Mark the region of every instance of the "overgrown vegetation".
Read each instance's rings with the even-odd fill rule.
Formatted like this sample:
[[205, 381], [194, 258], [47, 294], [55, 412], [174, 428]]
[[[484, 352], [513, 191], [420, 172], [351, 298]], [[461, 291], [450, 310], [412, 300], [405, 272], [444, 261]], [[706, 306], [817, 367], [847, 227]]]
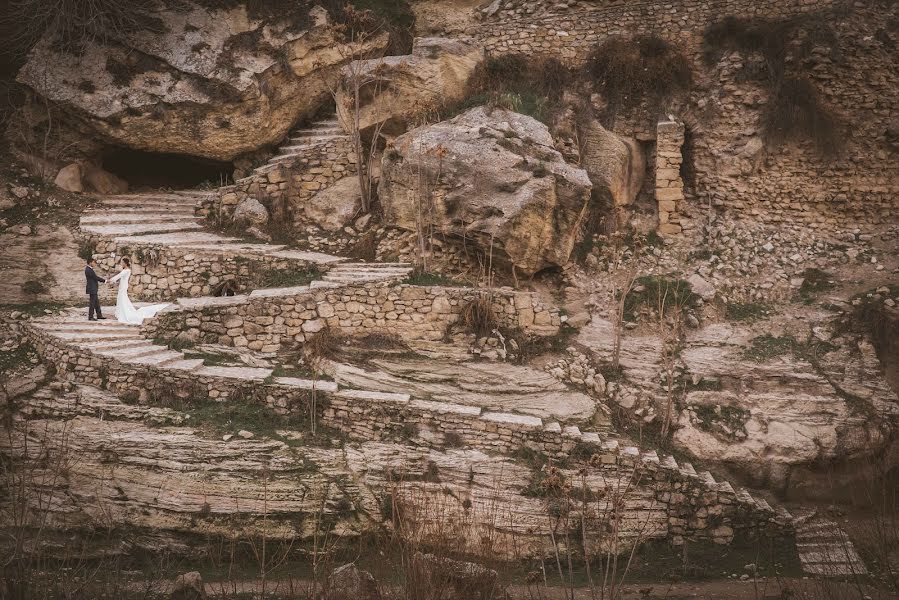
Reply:
[[831, 110], [821, 101], [817, 87], [809, 78], [813, 64], [808, 60], [816, 49], [824, 48], [831, 60], [840, 60], [839, 40], [825, 14], [805, 15], [779, 21], [754, 18], [728, 17], [709, 26], [704, 33], [704, 53], [707, 64], [715, 64], [725, 52], [738, 51], [744, 55], [745, 62], [740, 78], [760, 81], [768, 90], [769, 97], [762, 116], [763, 133], [767, 146], [775, 148], [789, 141], [805, 139], [811, 141], [826, 157], [838, 154], [845, 140], [845, 127]]
[[458, 323], [467, 331], [474, 333], [479, 336], [490, 336], [494, 330], [498, 330], [500, 326], [499, 318], [496, 313], [493, 307], [493, 300], [490, 294], [484, 293], [479, 295], [463, 307], [459, 317]]
[[803, 281], [800, 287], [800, 295], [804, 298], [808, 298], [815, 294], [833, 289], [835, 284], [832, 274], [826, 272], [816, 268], [806, 268], [803, 273]]
[[463, 101], [442, 111], [442, 117], [453, 116], [475, 106], [486, 105], [525, 114], [547, 124], [563, 109], [562, 96], [564, 91], [573, 87], [577, 78], [576, 72], [554, 57], [515, 54], [488, 57], [473, 80], [469, 96]]
[[777, 357], [795, 353], [801, 344], [792, 336], [782, 336], [778, 337], [766, 334], [752, 339], [750, 347], [744, 350], [743, 357], [756, 362], [763, 362]]
[[288, 268], [282, 269], [274, 268], [263, 270], [253, 275], [254, 285], [258, 288], [281, 288], [301, 286], [307, 285], [314, 280], [320, 279], [321, 273], [316, 265], [311, 265], [301, 268]]
[[664, 306], [666, 310], [681, 309], [697, 306], [700, 297], [692, 292], [690, 285], [687, 281], [662, 275], [648, 275], [636, 278], [631, 290], [626, 296], [624, 306], [624, 319], [630, 321], [634, 320], [637, 309], [644, 305], [653, 308]]
[[632, 109], [645, 105], [654, 112], [663, 107], [674, 98], [687, 94], [692, 86], [692, 72], [687, 57], [670, 43], [656, 36], [645, 35], [633, 37], [616, 36], [608, 39], [594, 49], [588, 56], [585, 68], [597, 88], [602, 94], [607, 104], [605, 119], [612, 120], [620, 109]]
[[752, 302], [740, 303], [742, 302], [729, 302], [724, 305], [725, 318], [732, 321], [738, 321], [751, 322], [769, 316], [772, 312], [771, 307], [764, 303]]

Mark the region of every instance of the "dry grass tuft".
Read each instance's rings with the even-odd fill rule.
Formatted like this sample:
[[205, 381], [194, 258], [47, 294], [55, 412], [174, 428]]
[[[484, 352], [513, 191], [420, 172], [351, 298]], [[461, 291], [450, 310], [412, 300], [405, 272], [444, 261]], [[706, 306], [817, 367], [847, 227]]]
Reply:
[[492, 297], [488, 294], [482, 294], [464, 306], [460, 314], [459, 323], [466, 330], [474, 333], [479, 336], [487, 336], [500, 327], [499, 319], [493, 307]]
[[637, 108], [645, 102], [655, 106], [662, 106], [677, 96], [688, 92], [692, 84], [692, 73], [688, 59], [672, 44], [656, 36], [641, 36], [630, 38], [618, 36], [608, 39], [593, 50], [588, 57], [585, 67], [586, 74], [592, 78], [608, 104], [610, 113], [622, 108]]

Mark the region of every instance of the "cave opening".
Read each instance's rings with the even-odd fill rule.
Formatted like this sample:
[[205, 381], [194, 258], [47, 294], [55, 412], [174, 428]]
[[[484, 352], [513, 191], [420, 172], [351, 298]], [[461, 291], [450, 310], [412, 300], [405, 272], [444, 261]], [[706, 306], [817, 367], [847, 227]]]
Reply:
[[145, 188], [161, 188], [182, 189], [198, 187], [204, 184], [218, 187], [233, 182], [234, 165], [230, 162], [218, 161], [180, 154], [151, 152], [114, 147], [105, 150], [102, 156], [102, 164], [103, 168], [128, 182], [130, 190], [138, 190]]

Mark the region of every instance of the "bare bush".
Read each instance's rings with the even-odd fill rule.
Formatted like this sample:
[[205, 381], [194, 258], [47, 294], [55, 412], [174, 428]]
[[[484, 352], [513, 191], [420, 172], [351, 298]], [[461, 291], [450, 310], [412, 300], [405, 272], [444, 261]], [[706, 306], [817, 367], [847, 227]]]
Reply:
[[44, 36], [57, 47], [65, 51], [80, 53], [90, 43], [105, 43], [137, 31], [163, 31], [163, 22], [155, 15], [162, 5], [157, 0], [9, 0], [2, 22], [3, 29], [10, 32], [9, 49], [19, 53], [27, 51]]
[[588, 57], [585, 67], [586, 73], [592, 78], [608, 104], [607, 118], [612, 119], [620, 108], [636, 108], [647, 102], [651, 110], [662, 107], [676, 96], [687, 93], [692, 85], [692, 73], [688, 59], [673, 44], [654, 36], [640, 36], [632, 38], [617, 36], [608, 39], [593, 50]]

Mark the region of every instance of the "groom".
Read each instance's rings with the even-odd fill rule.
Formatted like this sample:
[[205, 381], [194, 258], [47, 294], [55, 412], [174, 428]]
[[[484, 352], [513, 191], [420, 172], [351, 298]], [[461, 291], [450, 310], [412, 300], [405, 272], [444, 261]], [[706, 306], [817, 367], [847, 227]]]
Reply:
[[[86, 292], [89, 296], [89, 309], [88, 320], [93, 321], [100, 319], [106, 319], [102, 315], [100, 303], [98, 296], [98, 283], [105, 282], [105, 279], [98, 276], [94, 271], [95, 261], [93, 258], [89, 258], [85, 267], [86, 285]], [[96, 311], [96, 318], [93, 317]]]

